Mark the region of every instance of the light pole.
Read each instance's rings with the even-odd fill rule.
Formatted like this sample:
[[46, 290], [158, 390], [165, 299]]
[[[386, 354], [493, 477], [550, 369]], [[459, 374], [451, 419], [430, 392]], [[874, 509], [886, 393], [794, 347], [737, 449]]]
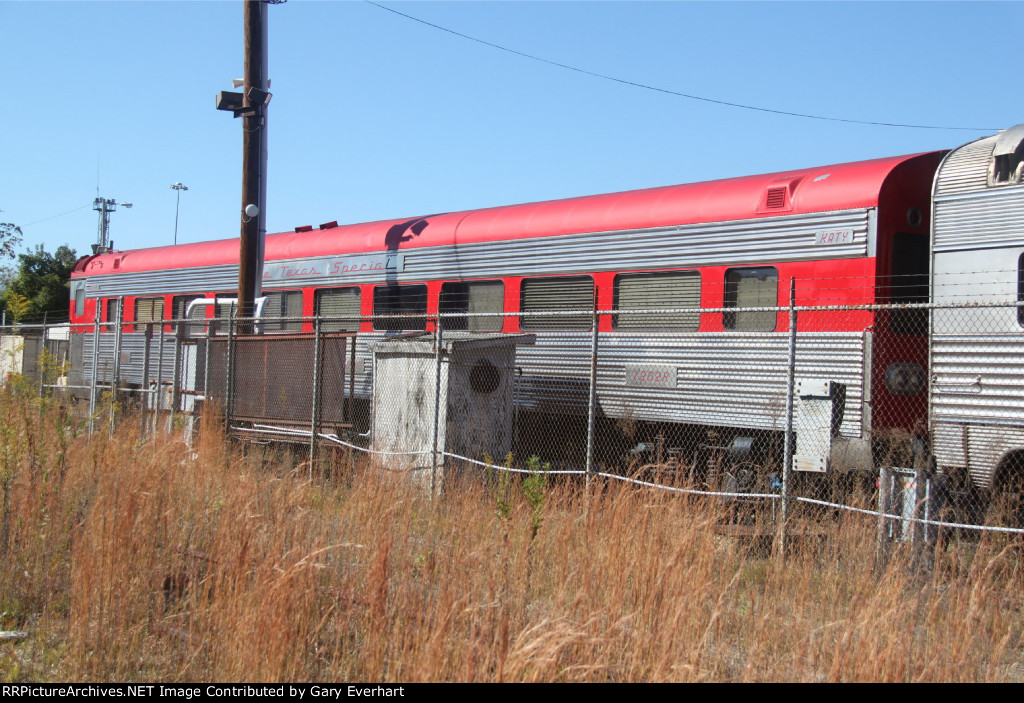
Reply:
[[180, 194], [182, 190], [187, 191], [188, 187], [179, 182], [174, 183], [169, 188], [177, 191], [176, 215], [175, 219], [174, 242], [175, 246], [177, 243], [178, 219], [180, 205]]
[[[113, 247], [113, 243], [108, 237], [109, 222], [110, 214], [115, 211], [118, 204], [115, 199], [105, 199], [97, 196], [94, 201], [93, 209], [99, 213], [98, 235], [97, 244], [93, 245], [93, 250], [94, 254], [107, 252]], [[126, 208], [130, 208], [134, 205], [129, 202], [121, 202], [120, 206]]]

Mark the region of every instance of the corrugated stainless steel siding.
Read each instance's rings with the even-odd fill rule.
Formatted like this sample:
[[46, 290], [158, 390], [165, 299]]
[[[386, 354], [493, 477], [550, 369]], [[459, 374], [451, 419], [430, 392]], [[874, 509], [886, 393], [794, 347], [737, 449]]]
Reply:
[[[145, 336], [141, 333], [123, 333], [121, 343], [121, 361], [119, 372], [122, 384], [138, 385], [142, 384], [145, 347]], [[159, 336], [154, 334], [151, 343], [148, 379], [155, 383], [158, 379], [157, 370], [160, 366], [159, 380], [169, 382], [173, 379], [175, 342], [173, 334], [164, 334], [162, 363], [159, 363]], [[383, 338], [384, 334], [368, 334], [357, 337], [356, 370], [356, 397], [370, 397], [372, 379], [370, 373], [372, 356], [367, 347], [369, 343]], [[102, 333], [99, 348], [100, 355], [97, 366], [97, 375], [101, 383], [109, 383], [114, 367], [115, 333]], [[87, 385], [92, 380], [93, 334], [83, 334], [83, 380]], [[312, 359], [281, 359], [282, 363], [292, 362], [307, 363]], [[197, 388], [202, 386], [202, 379], [199, 379]]]
[[1008, 450], [1024, 448], [1024, 333], [1015, 335], [934, 335], [932, 354], [931, 419], [935, 454], [940, 468], [968, 467], [974, 479], [986, 487], [998, 462]]
[[[1000, 460], [1010, 451], [1024, 448], [1024, 338], [1014, 309], [969, 307], [934, 310], [930, 354], [929, 418], [934, 452], [939, 469], [968, 468], [973, 482], [983, 488], [989, 487]], [[966, 303], [1013, 301], [1016, 296], [1016, 250], [1011, 248], [1024, 246], [1024, 185], [988, 185], [988, 176], [996, 135], [978, 140], [952, 152], [941, 165], [934, 187], [933, 264], [933, 300]]]
[[[406, 250], [404, 271], [387, 275], [390, 282], [402, 282], [603, 271], [844, 258], [867, 256], [872, 209], [860, 209], [840, 212], [684, 226], [651, 230], [602, 232]], [[232, 289], [237, 286], [237, 265], [180, 270], [94, 276], [87, 279], [87, 297], [146, 295]], [[366, 272], [334, 277], [296, 278], [284, 284], [268, 285], [268, 289], [384, 282], [380, 273]], [[816, 247], [816, 231], [846, 229], [854, 230], [852, 243]]]
[[933, 442], [938, 468], [945, 471], [957, 468], [967, 468], [973, 484], [983, 489], [991, 488], [994, 476], [1001, 460], [1009, 453], [1024, 448], [1024, 428], [1001, 425], [988, 425], [976, 422], [943, 422], [936, 425], [933, 431]]
[[[612, 333], [600, 335], [598, 358], [598, 413], [610, 417], [781, 431], [784, 427], [788, 337], [787, 333], [684, 333], [649, 335]], [[517, 348], [516, 403], [522, 408], [557, 413], [586, 414], [590, 363], [591, 333], [539, 333], [536, 345]], [[863, 416], [864, 333], [800, 333], [797, 340], [796, 377], [833, 380], [847, 385], [847, 400], [841, 434], [860, 438]], [[638, 363], [672, 365], [677, 373], [675, 388], [626, 387], [625, 365]], [[139, 332], [122, 334], [121, 384], [141, 384], [144, 338]], [[356, 396], [368, 399], [372, 391], [372, 354], [367, 346], [387, 336], [378, 332], [357, 337]], [[99, 379], [108, 383], [113, 369], [114, 334], [101, 334]], [[172, 335], [165, 335], [161, 380], [172, 379], [174, 343]], [[92, 334], [85, 336], [83, 355], [86, 382], [91, 379]], [[151, 382], [157, 379], [157, 340], [154, 336], [149, 377]]]
[[935, 254], [956, 251], [1018, 245], [1024, 244], [1024, 185], [1012, 185], [988, 189], [970, 196], [936, 200], [933, 245]]
[[1024, 334], [1012, 336], [935, 336], [933, 343], [932, 366], [932, 394], [933, 414], [936, 422], [944, 420], [991, 422], [1008, 422], [1024, 426]]
[[[119, 371], [121, 383], [139, 385], [142, 381], [146, 339], [143, 333], [123, 333], [121, 341], [121, 361]], [[160, 378], [169, 382], [173, 374], [174, 338], [168, 334], [164, 334], [163, 359], [159, 359], [159, 335], [154, 334], [151, 343], [149, 367], [149, 381], [156, 381], [158, 365], [161, 369]], [[115, 365], [114, 353], [116, 341], [114, 333], [101, 333], [97, 369], [97, 375], [101, 383], [110, 383]], [[83, 381], [90, 384], [92, 378], [93, 346], [94, 334], [83, 334]]]
[[[784, 430], [788, 345], [787, 333], [681, 333], [654, 335], [602, 334], [599, 345], [597, 398], [600, 412], [604, 416], [757, 429]], [[538, 334], [536, 346], [517, 349], [516, 363], [523, 370], [517, 388], [517, 401], [522, 407], [554, 412], [586, 412], [590, 355], [590, 334], [584, 333], [549, 335]], [[847, 385], [847, 402], [841, 431], [844, 436], [860, 437], [863, 417], [863, 385], [865, 342], [864, 333], [800, 333], [797, 342], [797, 377], [833, 380]], [[676, 388], [626, 387], [625, 365], [638, 363], [668, 365], [676, 368]]]
[[[466, 277], [512, 275], [516, 276], [657, 268], [841, 258], [866, 255], [869, 217], [867, 209], [844, 212], [726, 223], [693, 225], [666, 230], [586, 234], [463, 245], [455, 252], [443, 248], [411, 251], [406, 255], [406, 273], [427, 270], [426, 277], [456, 275]], [[851, 228], [856, 235], [850, 245], [816, 246], [816, 231]]]
[[127, 274], [111, 274], [100, 276], [91, 276], [86, 279], [86, 297], [102, 297], [190, 293], [237, 289], [238, 265], [199, 267], [173, 272], [165, 271], [151, 271]]
[[958, 148], [949, 154], [943, 162], [937, 175], [933, 193], [936, 198], [945, 196], [986, 190], [988, 169], [996, 136], [991, 136], [980, 139]]

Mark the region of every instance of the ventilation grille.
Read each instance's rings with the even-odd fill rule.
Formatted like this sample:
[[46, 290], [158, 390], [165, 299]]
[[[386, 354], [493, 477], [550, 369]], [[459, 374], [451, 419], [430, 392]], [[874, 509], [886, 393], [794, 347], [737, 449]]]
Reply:
[[784, 208], [786, 205], [786, 187], [777, 187], [775, 188], [769, 188], [767, 194], [766, 207], [769, 209], [775, 209]]

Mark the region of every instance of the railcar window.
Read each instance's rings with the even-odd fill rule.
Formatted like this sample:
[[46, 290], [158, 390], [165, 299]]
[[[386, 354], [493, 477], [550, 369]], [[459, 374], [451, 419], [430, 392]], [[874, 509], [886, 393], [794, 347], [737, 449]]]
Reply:
[[358, 331], [360, 322], [361, 304], [361, 292], [358, 286], [340, 288], [320, 289], [315, 291], [315, 313], [328, 319], [321, 321], [321, 330], [326, 332], [341, 331]]
[[[778, 271], [773, 267], [728, 268], [725, 275], [724, 308], [741, 308], [774, 307], [778, 305]], [[776, 330], [777, 313], [773, 311], [752, 310], [748, 311], [737, 310], [723, 312], [723, 324], [726, 329], [750, 331], [772, 331]]]
[[[423, 284], [378, 285], [374, 289], [373, 311], [375, 315], [372, 326], [376, 330], [423, 330], [427, 327], [425, 317], [427, 306], [427, 286]], [[414, 315], [418, 317], [393, 318], [375, 317], [379, 315]]]
[[[229, 334], [229, 325], [226, 320], [237, 318], [237, 302], [227, 302], [236, 300], [234, 292], [215, 293], [214, 297], [215, 303], [213, 316], [216, 322], [211, 323], [212, 329], [203, 331], [212, 331], [214, 335]], [[194, 310], [194, 316], [205, 317], [205, 311], [201, 316], [198, 310], [208, 306], [197, 306]], [[193, 335], [197, 327], [193, 324]], [[236, 326], [233, 330], [234, 334], [238, 331]]]
[[[929, 286], [929, 240], [927, 235], [907, 233], [895, 233], [893, 240], [890, 286], [890, 303], [899, 304], [924, 303], [928, 302]], [[927, 309], [912, 309], [908, 310], [891, 310], [889, 317], [890, 331], [896, 334], [915, 335], [923, 335], [927, 333], [928, 313]]]
[[302, 316], [302, 290], [284, 291], [263, 292], [266, 299], [263, 311], [263, 317], [266, 321], [264, 327], [266, 331], [274, 332], [301, 331], [302, 325], [302, 320], [284, 320], [280, 318], [297, 318]]
[[83, 281], [76, 281], [71, 284], [72, 292], [72, 296], [75, 306], [75, 314], [79, 316], [83, 315], [85, 311], [85, 305], [86, 283]]
[[120, 307], [120, 299], [113, 298], [111, 299], [107, 299], [105, 304], [106, 310], [106, 316], [105, 318], [107, 323], [104, 327], [105, 332], [115, 331]]
[[[184, 320], [186, 317], [188, 304], [192, 301], [203, 297], [199, 295], [178, 295], [171, 298], [171, 320]], [[185, 330], [185, 333], [190, 336], [200, 335], [203, 331], [203, 327], [196, 325], [192, 325], [191, 328]], [[204, 318], [206, 313], [205, 307], [199, 307], [193, 314], [193, 319], [198, 318]]]
[[[594, 283], [592, 276], [573, 276], [569, 277], [551, 277], [523, 279], [521, 290], [521, 309], [523, 313], [589, 311], [593, 309], [594, 301], [593, 297]], [[542, 330], [583, 331], [592, 329], [592, 313], [584, 312], [578, 315], [523, 315], [519, 325], [523, 331]]]
[[[988, 185], [1009, 184], [1020, 183], [1024, 158], [1024, 141], [1020, 141], [1021, 133], [1017, 130], [1015, 135], [1013, 130], [1008, 130], [997, 140], [989, 168], [988, 179]], [[1011, 142], [1017, 140], [1016, 145]], [[1008, 144], [1005, 140], [1011, 140]]]
[[[142, 323], [158, 321], [163, 319], [164, 311], [164, 301], [163, 297], [154, 297], [150, 298], [136, 298], [135, 303], [135, 323]], [[136, 331], [145, 331], [144, 324], [136, 324]]]
[[[236, 317], [237, 315], [237, 304], [234, 302], [223, 302], [217, 301], [215, 307], [215, 313], [214, 317], [219, 320], [224, 320]], [[224, 297], [228, 297], [226, 294]]]
[[[616, 330], [653, 329], [687, 331], [697, 331], [700, 321], [700, 293], [701, 277], [698, 271], [671, 271], [628, 274], [618, 274], [614, 280], [614, 308], [618, 311], [613, 318], [613, 325]], [[670, 313], [644, 312], [631, 313], [622, 311], [633, 310], [676, 310], [693, 309]]]
[[486, 316], [469, 316], [464, 313], [502, 313], [504, 306], [504, 283], [498, 279], [490, 281], [448, 282], [442, 284], [439, 305], [443, 328], [450, 330], [463, 330], [475, 332], [496, 332], [502, 329], [503, 319], [500, 315]]
[[203, 296], [197, 295], [181, 295], [172, 297], [172, 319], [177, 320], [181, 320], [185, 318], [188, 305], [191, 301], [201, 298]]
[[[200, 305], [193, 308], [189, 319], [200, 321], [186, 326], [186, 333], [190, 336], [206, 335], [207, 331], [206, 322], [207, 306]], [[187, 308], [182, 314], [183, 318]], [[196, 296], [197, 299], [203, 296]]]

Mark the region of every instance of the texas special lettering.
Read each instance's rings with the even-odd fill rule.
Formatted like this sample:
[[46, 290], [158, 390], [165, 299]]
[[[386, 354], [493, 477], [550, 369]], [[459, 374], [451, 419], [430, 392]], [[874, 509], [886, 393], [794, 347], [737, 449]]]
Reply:
[[400, 272], [404, 270], [404, 253], [377, 255], [354, 255], [340, 258], [294, 261], [286, 263], [276, 263], [265, 265], [263, 277], [263, 281], [276, 281], [313, 278], [360, 273], [379, 273]]

